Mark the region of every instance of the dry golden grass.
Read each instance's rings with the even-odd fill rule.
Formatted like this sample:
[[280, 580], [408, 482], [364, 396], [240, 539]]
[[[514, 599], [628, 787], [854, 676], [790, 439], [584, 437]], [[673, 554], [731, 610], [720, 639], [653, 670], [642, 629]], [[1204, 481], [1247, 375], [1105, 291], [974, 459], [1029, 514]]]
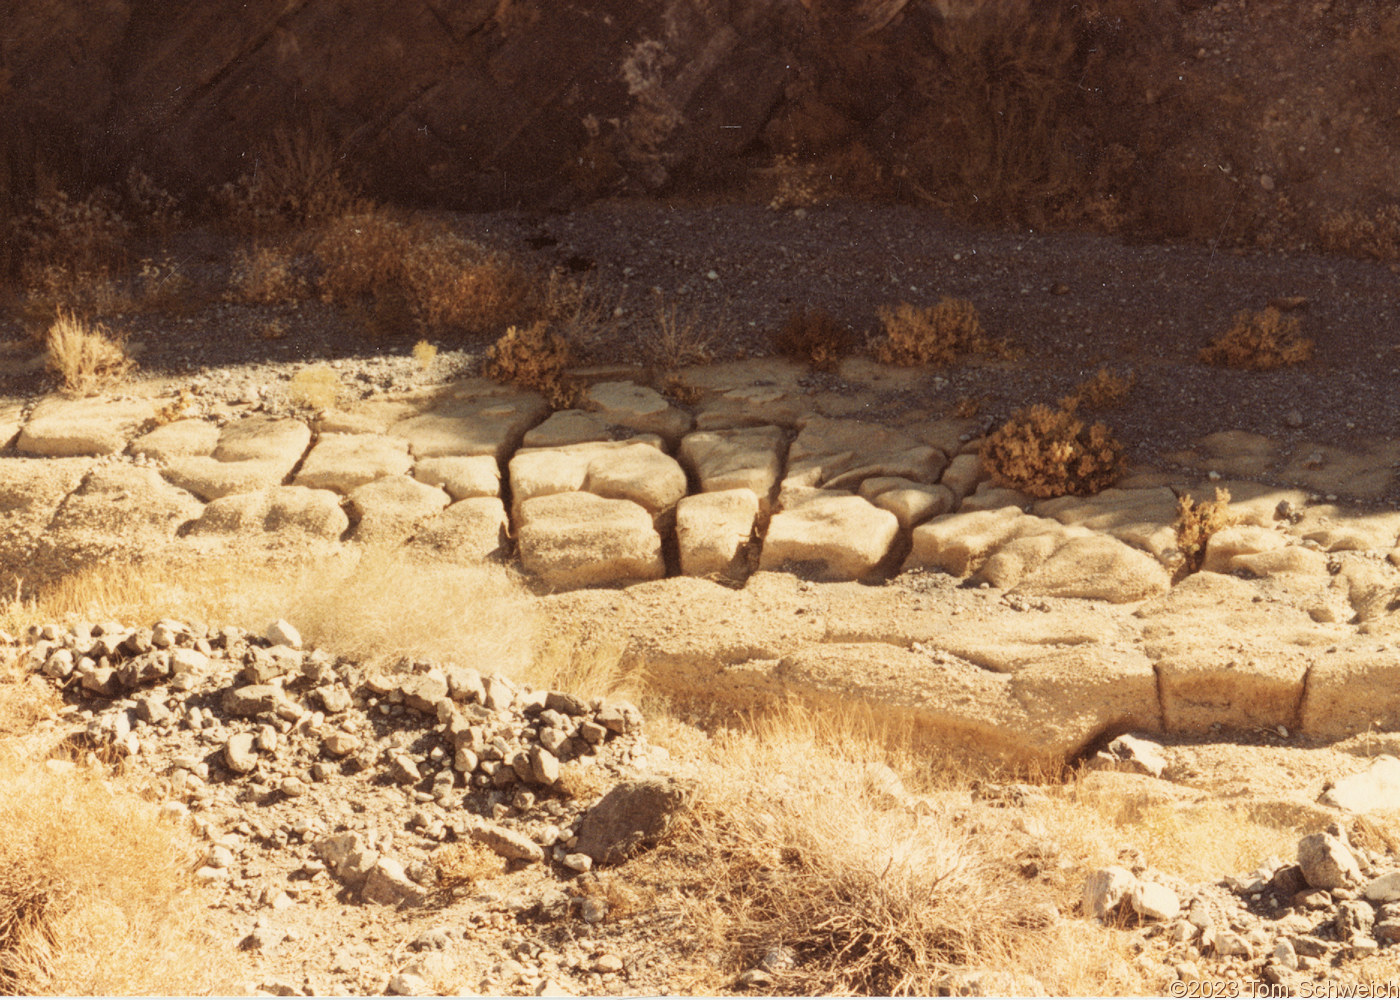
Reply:
[[943, 367], [955, 363], [963, 354], [988, 353], [1009, 357], [1010, 349], [1004, 343], [990, 340], [985, 334], [976, 308], [970, 301], [945, 297], [935, 306], [918, 307], [903, 303], [895, 307], [882, 306], [877, 311], [885, 335], [874, 346], [875, 357], [883, 363], [904, 366], [929, 365]]
[[438, 352], [437, 346], [426, 340], [421, 340], [414, 344], [411, 354], [422, 370], [430, 367], [436, 359]]
[[664, 372], [671, 372], [678, 368], [707, 363], [714, 359], [713, 334], [702, 325], [695, 312], [682, 313], [678, 304], [658, 296], [654, 333], [646, 342], [644, 349], [649, 364]]
[[1228, 490], [1217, 486], [1213, 500], [1196, 502], [1189, 493], [1178, 496], [1178, 515], [1174, 526], [1177, 540], [1177, 547], [1185, 559], [1179, 575], [1185, 575], [1199, 571], [1203, 563], [1210, 538], [1217, 532], [1233, 523], [1234, 519], [1229, 510], [1231, 496]]
[[573, 346], [566, 336], [552, 329], [548, 322], [541, 320], [523, 328], [511, 326], [487, 351], [483, 374], [493, 380], [540, 392], [554, 409], [567, 409], [575, 403], [579, 394], [579, 386], [567, 376], [566, 370], [575, 362]]
[[806, 363], [819, 370], [834, 371], [842, 359], [856, 352], [861, 347], [861, 339], [854, 330], [836, 320], [825, 309], [818, 308], [809, 310], [800, 309], [792, 311], [771, 340], [778, 354]]
[[229, 298], [234, 301], [256, 304], [275, 304], [308, 298], [311, 286], [305, 276], [298, 272], [296, 256], [286, 248], [274, 245], [260, 245], [236, 252], [232, 264], [229, 282]]
[[317, 365], [299, 370], [291, 379], [287, 391], [288, 400], [295, 406], [318, 410], [332, 408], [338, 403], [345, 391], [345, 387], [336, 372], [326, 365]]
[[64, 391], [76, 395], [92, 394], [120, 381], [134, 369], [135, 365], [127, 353], [123, 341], [100, 324], [90, 324], [71, 312], [60, 311], [45, 335], [46, 365], [57, 376]]
[[1116, 407], [1126, 401], [1136, 381], [1136, 373], [1130, 372], [1126, 375], [1117, 374], [1102, 366], [1093, 376], [1077, 385], [1070, 395], [1061, 400], [1060, 408], [1072, 413], [1081, 410], [1098, 410]]
[[3, 753], [0, 757], [0, 877], [0, 991], [13, 994], [53, 993], [75, 995], [183, 994], [232, 991], [234, 958], [201, 935], [207, 906], [188, 876], [194, 861], [190, 841], [151, 804], [82, 768], [52, 769], [44, 764]]
[[996, 482], [1038, 498], [1092, 494], [1111, 486], [1121, 471], [1124, 450], [1106, 425], [1098, 422], [1087, 426], [1069, 411], [1036, 404], [1021, 410], [988, 437], [981, 448], [981, 460]]
[[505, 869], [504, 858], [476, 840], [460, 840], [447, 845], [432, 853], [430, 860], [437, 872], [439, 888], [445, 890], [470, 887], [479, 881], [495, 877], [503, 873]]
[[1266, 370], [1303, 363], [1312, 358], [1313, 340], [1299, 336], [1300, 320], [1296, 317], [1286, 316], [1274, 306], [1258, 311], [1243, 310], [1237, 313], [1231, 327], [1199, 352], [1199, 360], [1207, 364], [1247, 370]]

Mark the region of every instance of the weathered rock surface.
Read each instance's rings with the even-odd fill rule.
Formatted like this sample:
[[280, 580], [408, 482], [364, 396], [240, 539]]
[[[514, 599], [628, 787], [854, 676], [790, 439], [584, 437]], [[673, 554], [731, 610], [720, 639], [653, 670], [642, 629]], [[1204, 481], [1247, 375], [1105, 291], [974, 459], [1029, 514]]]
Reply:
[[675, 526], [682, 573], [693, 576], [721, 575], [735, 577], [742, 575], [747, 565], [751, 537], [760, 508], [759, 498], [749, 489], [738, 488], [715, 492], [708, 492], [684, 497], [677, 505]]
[[521, 506], [517, 530], [520, 560], [524, 569], [554, 587], [575, 587], [661, 578], [665, 572], [660, 538], [646, 509], [628, 500], [607, 499], [583, 492], [569, 492], [527, 499]]
[[695, 423], [691, 416], [671, 405], [654, 389], [631, 382], [603, 382], [591, 386], [584, 395], [583, 406], [585, 410], [595, 413], [607, 424], [657, 434], [668, 442], [677, 442]]
[[201, 419], [191, 418], [174, 421], [156, 428], [132, 441], [127, 450], [134, 456], [144, 455], [149, 458], [164, 463], [176, 458], [204, 455], [212, 455], [218, 443], [220, 429], [216, 423]]
[[401, 541], [413, 533], [419, 524], [448, 506], [451, 498], [441, 489], [426, 485], [406, 475], [396, 475], [379, 479], [354, 489], [347, 499], [357, 521], [353, 537], [360, 542]]
[[294, 484], [316, 489], [327, 489], [342, 493], [349, 493], [358, 487], [382, 478], [405, 475], [412, 465], [405, 441], [376, 434], [323, 434], [306, 456], [294, 480]]
[[760, 557], [760, 569], [770, 570], [794, 564], [805, 565], [819, 578], [841, 580], [859, 579], [872, 571], [884, 560], [898, 532], [899, 525], [894, 515], [856, 496], [827, 494], [816, 496], [794, 508], [781, 510], [770, 520]]
[[494, 395], [472, 396], [444, 401], [427, 412], [404, 418], [390, 425], [387, 434], [406, 440], [413, 457], [418, 460], [447, 456], [490, 456], [503, 463], [518, 446], [525, 432], [548, 413], [548, 406], [538, 395], [502, 392]]
[[419, 482], [445, 490], [454, 501], [482, 497], [498, 497], [500, 493], [501, 469], [493, 456], [441, 456], [419, 460], [414, 466], [413, 475]]
[[291, 486], [223, 497], [211, 502], [188, 530], [192, 535], [220, 535], [261, 536], [287, 532], [291, 534], [326, 539], [337, 539], [349, 528], [349, 519], [341, 508], [338, 496], [330, 491]]
[[654, 778], [624, 782], [614, 787], [585, 816], [578, 835], [577, 851], [591, 857], [598, 866], [615, 864], [663, 837], [693, 800], [697, 787], [694, 782], [671, 778]]
[[506, 557], [509, 547], [509, 523], [503, 503], [498, 497], [477, 497], [456, 502], [418, 524], [413, 540], [414, 544], [432, 549], [438, 556], [455, 562], [474, 563]]
[[48, 457], [93, 456], [122, 452], [146, 423], [155, 417], [155, 407], [150, 400], [70, 399], [54, 396], [43, 400], [34, 409], [18, 438], [17, 449], [23, 453]]
[[784, 431], [776, 426], [759, 426], [722, 430], [700, 431], [687, 435], [680, 445], [679, 459], [694, 475], [702, 492], [716, 492], [744, 488], [754, 493], [766, 507], [771, 501], [775, 487], [782, 473]]

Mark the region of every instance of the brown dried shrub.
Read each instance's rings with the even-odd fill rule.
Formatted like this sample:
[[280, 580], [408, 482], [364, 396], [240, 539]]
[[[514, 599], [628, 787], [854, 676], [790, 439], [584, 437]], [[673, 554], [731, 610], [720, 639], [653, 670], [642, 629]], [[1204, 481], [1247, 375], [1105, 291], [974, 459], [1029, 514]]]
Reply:
[[1381, 260], [1393, 260], [1400, 256], [1400, 204], [1389, 204], [1370, 215], [1350, 209], [1329, 213], [1319, 225], [1319, 236], [1324, 249], [1332, 252]]
[[310, 295], [310, 282], [299, 269], [296, 256], [286, 249], [278, 246], [262, 245], [236, 251], [231, 268], [229, 286], [229, 298], [233, 301], [255, 304], [274, 304], [303, 299]]
[[1303, 363], [1312, 358], [1313, 340], [1299, 336], [1300, 321], [1296, 317], [1286, 316], [1274, 306], [1259, 311], [1243, 310], [1235, 315], [1232, 326], [1200, 351], [1198, 357], [1202, 363], [1239, 369], [1264, 370]]
[[573, 405], [579, 394], [579, 385], [566, 375], [566, 369], [574, 362], [574, 353], [568, 338], [552, 330], [547, 322], [539, 321], [526, 327], [511, 326], [488, 350], [483, 374], [496, 381], [515, 385], [540, 392], [554, 409], [565, 409]]
[[860, 346], [860, 339], [854, 330], [836, 320], [824, 308], [793, 310], [773, 337], [773, 347], [780, 355], [804, 362], [820, 370], [833, 372], [841, 359], [854, 353]]
[[1093, 494], [1113, 484], [1122, 469], [1123, 449], [1106, 425], [1100, 422], [1087, 426], [1070, 411], [1036, 404], [1019, 411], [985, 440], [980, 452], [983, 463], [997, 483], [1038, 498]]
[[903, 302], [895, 307], [882, 306], [876, 311], [884, 331], [884, 338], [875, 345], [875, 357], [883, 363], [904, 366], [926, 365], [945, 366], [953, 364], [961, 354], [987, 351], [992, 344], [985, 335], [976, 307], [968, 300], [945, 297], [935, 306], [918, 307]]
[[1093, 376], [1077, 385], [1070, 395], [1061, 400], [1061, 408], [1072, 413], [1081, 409], [1097, 410], [1115, 407], [1124, 403], [1136, 382], [1136, 373], [1130, 372], [1126, 375], [1119, 375], [1102, 366]]
[[1209, 540], [1217, 532], [1235, 522], [1229, 510], [1231, 496], [1228, 490], [1217, 487], [1213, 501], [1195, 501], [1190, 494], [1184, 494], [1178, 498], [1178, 516], [1174, 526], [1179, 550], [1184, 558], [1184, 562], [1178, 573], [1180, 577], [1199, 571], [1203, 565]]
[[449, 890], [461, 887], [468, 887], [479, 881], [497, 876], [505, 871], [505, 862], [500, 856], [477, 840], [463, 840], [448, 844], [434, 852], [430, 859], [437, 873], [439, 888]]
[[417, 235], [411, 227], [382, 210], [341, 216], [326, 225], [315, 241], [314, 252], [324, 269], [318, 284], [324, 301], [344, 304], [389, 294], [402, 295], [405, 278], [405, 261]]
[[313, 225], [352, 212], [365, 210], [368, 206], [355, 185], [343, 172], [344, 158], [324, 126], [317, 123], [298, 128], [278, 127], [257, 159], [258, 169], [210, 192], [215, 205], [234, 228], [249, 232], [271, 232], [292, 226]]
[[515, 323], [529, 323], [541, 317], [543, 292], [534, 275], [505, 253], [494, 250], [445, 231], [415, 243], [403, 260], [403, 280], [407, 299], [416, 319], [426, 330], [457, 331], [470, 335], [491, 334]]

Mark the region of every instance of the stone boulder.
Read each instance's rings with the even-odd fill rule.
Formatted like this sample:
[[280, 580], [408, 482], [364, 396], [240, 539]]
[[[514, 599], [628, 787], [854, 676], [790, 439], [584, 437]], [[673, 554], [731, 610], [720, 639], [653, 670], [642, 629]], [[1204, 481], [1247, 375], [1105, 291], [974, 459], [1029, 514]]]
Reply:
[[156, 428], [132, 441], [127, 451], [134, 456], [142, 456], [161, 462], [167, 462], [173, 459], [201, 455], [212, 455], [217, 446], [220, 431], [217, 423], [197, 418], [192, 418], [173, 421]]
[[656, 434], [674, 445], [693, 426], [694, 420], [690, 415], [669, 404], [663, 396], [654, 389], [631, 382], [603, 382], [594, 385], [586, 390], [582, 404], [585, 410], [595, 413], [607, 424]]
[[760, 557], [760, 569], [770, 570], [794, 564], [810, 567], [815, 575], [828, 580], [854, 580], [866, 576], [885, 559], [898, 533], [899, 527], [897, 517], [857, 496], [828, 494], [815, 497], [792, 509], [783, 510], [773, 516], [766, 532]]
[[445, 490], [454, 501], [483, 497], [498, 497], [500, 493], [501, 468], [493, 456], [441, 456], [420, 460], [414, 465], [413, 475], [419, 482]]
[[353, 490], [348, 497], [350, 508], [357, 521], [353, 536], [354, 540], [363, 543], [404, 540], [414, 532], [419, 524], [447, 507], [451, 499], [443, 490], [426, 485], [406, 475], [395, 475], [370, 482]]
[[694, 475], [702, 492], [716, 492], [745, 488], [755, 494], [766, 507], [771, 501], [774, 489], [782, 472], [784, 431], [772, 425], [721, 430], [700, 431], [687, 435], [681, 443], [679, 454], [681, 462]]
[[407, 444], [403, 440], [376, 434], [336, 434], [322, 434], [306, 456], [294, 480], [294, 484], [316, 489], [328, 489], [340, 493], [349, 493], [359, 487], [386, 477], [402, 476], [408, 472], [412, 464], [408, 455]]
[[657, 579], [665, 575], [660, 539], [648, 510], [628, 500], [605, 499], [586, 492], [569, 492], [527, 499], [521, 506], [517, 529], [519, 555], [523, 568], [553, 587], [566, 588]]
[[340, 538], [349, 527], [349, 519], [341, 508], [338, 495], [328, 491], [291, 486], [223, 497], [211, 502], [189, 529], [191, 535], [230, 535], [252, 537], [288, 533], [308, 537], [333, 540]]
[[17, 446], [21, 453], [49, 457], [64, 457], [114, 454], [123, 451], [144, 425], [155, 418], [155, 406], [151, 400], [70, 399], [54, 396], [43, 400], [34, 408], [18, 439]]
[[682, 573], [693, 576], [722, 575], [732, 577], [742, 576], [746, 568], [751, 536], [760, 510], [760, 500], [750, 489], [739, 488], [715, 492], [708, 492], [685, 497], [678, 503], [676, 511], [676, 531]]
[[672, 778], [644, 778], [619, 783], [585, 814], [575, 850], [592, 858], [596, 865], [612, 865], [661, 840], [694, 799], [698, 787], [694, 782]]
[[509, 545], [509, 524], [504, 505], [498, 497], [477, 497], [455, 502], [420, 523], [413, 537], [413, 545], [431, 549], [438, 556], [454, 562], [473, 563], [506, 557]]

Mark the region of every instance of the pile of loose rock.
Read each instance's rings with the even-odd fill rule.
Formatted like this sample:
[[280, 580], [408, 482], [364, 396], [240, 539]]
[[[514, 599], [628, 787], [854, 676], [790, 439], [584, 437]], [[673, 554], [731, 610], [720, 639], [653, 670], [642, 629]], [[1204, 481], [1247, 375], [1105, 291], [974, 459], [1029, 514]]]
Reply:
[[1337, 977], [1336, 965], [1345, 960], [1363, 958], [1400, 944], [1400, 856], [1351, 843], [1345, 827], [1335, 822], [1326, 831], [1309, 834], [1298, 841], [1296, 864], [1272, 857], [1253, 873], [1211, 885], [1184, 886], [1144, 868], [1107, 867], [1090, 874], [1083, 889], [1084, 914], [1103, 920], [1138, 920], [1148, 936], [1166, 936], [1169, 957], [1181, 981], [1253, 979], [1294, 991], [1306, 980], [1321, 982]]
[[[232, 627], [213, 629], [164, 619], [145, 629], [110, 623], [36, 627], [18, 640], [24, 664], [62, 688], [71, 703], [62, 710], [75, 750], [106, 759], [120, 758], [155, 776], [154, 789], [172, 818], [188, 818], [209, 843], [196, 877], [272, 907], [289, 906], [309, 881], [334, 879], [344, 899], [396, 906], [418, 906], [444, 893], [433, 854], [445, 843], [474, 839], [516, 868], [542, 863], [562, 880], [617, 861], [659, 837], [692, 797], [694, 783], [664, 773], [665, 751], [647, 744], [641, 714], [631, 703], [539, 690], [452, 664], [413, 663], [400, 673], [378, 672], [304, 647], [290, 624], [277, 621], [260, 637]], [[259, 918], [243, 946], [263, 948], [267, 923]]]

